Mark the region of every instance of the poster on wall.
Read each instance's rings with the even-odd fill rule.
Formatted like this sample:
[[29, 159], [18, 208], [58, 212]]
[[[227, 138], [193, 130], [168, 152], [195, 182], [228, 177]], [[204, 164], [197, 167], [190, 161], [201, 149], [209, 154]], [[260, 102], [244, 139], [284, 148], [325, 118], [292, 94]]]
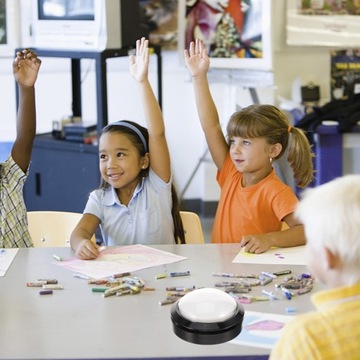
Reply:
[[331, 51], [331, 100], [345, 100], [360, 92], [360, 49], [339, 49]]
[[311, 46], [346, 47], [360, 47], [360, 0], [349, 0], [345, 1], [339, 0], [287, 0], [287, 45]]
[[161, 46], [163, 50], [176, 50], [178, 42], [178, 0], [139, 0], [140, 6], [143, 12], [145, 20], [149, 28], [149, 39], [152, 44]]
[[19, 32], [18, 25], [19, 27], [18, 18], [18, 0], [0, 0], [0, 57], [13, 57], [15, 53], [15, 50], [19, 44]]
[[182, 53], [184, 49], [189, 47], [190, 42], [200, 38], [204, 42], [211, 60], [211, 67], [229, 69], [241, 69], [272, 70], [271, 29], [271, 0], [179, 0], [179, 53]]

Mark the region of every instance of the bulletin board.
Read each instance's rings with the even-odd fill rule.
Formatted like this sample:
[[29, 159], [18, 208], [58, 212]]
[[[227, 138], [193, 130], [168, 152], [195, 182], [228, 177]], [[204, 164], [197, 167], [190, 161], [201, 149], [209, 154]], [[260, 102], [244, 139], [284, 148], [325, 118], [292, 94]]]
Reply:
[[286, 40], [288, 45], [299, 46], [313, 46], [336, 47], [360, 47], [360, 0], [349, 1], [327, 0], [305, 1], [287, 0], [287, 23], [286, 28], [287, 36]]

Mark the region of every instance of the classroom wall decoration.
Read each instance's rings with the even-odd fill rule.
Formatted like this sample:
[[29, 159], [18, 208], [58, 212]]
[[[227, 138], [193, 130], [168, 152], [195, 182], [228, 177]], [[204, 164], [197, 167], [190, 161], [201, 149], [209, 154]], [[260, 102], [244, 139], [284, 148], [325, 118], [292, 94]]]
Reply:
[[299, 1], [293, 0], [287, 0], [287, 45], [293, 45], [310, 46], [353, 47], [360, 46], [360, 0], [349, 0], [345, 1], [339, 0], [303, 0]]
[[165, 50], [176, 50], [178, 41], [178, 0], [140, 0], [140, 5], [144, 15], [145, 20], [149, 27], [149, 39], [152, 44], [161, 46]]
[[346, 100], [350, 98], [355, 94], [360, 93], [360, 48], [356, 49], [338, 49], [331, 51], [331, 100]]
[[179, 53], [189, 46], [190, 42], [198, 38], [204, 41], [211, 60], [211, 66], [216, 68], [272, 70], [271, 43], [271, 0], [179, 0]]

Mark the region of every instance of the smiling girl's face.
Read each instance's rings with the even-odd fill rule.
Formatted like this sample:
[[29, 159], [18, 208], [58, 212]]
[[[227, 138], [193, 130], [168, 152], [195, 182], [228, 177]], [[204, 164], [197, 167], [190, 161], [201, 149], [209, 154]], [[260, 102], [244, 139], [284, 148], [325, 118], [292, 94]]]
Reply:
[[99, 140], [99, 165], [101, 174], [104, 180], [116, 189], [122, 189], [127, 188], [130, 190], [134, 190], [141, 179], [141, 171], [149, 166], [149, 159], [147, 155], [141, 156], [137, 148], [126, 134], [115, 132], [109, 132], [102, 134]]

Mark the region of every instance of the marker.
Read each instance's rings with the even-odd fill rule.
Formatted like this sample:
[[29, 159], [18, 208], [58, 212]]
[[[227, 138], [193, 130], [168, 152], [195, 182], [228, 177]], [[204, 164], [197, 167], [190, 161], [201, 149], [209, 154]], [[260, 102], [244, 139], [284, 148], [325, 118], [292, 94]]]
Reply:
[[278, 276], [291, 274], [291, 270], [283, 270], [281, 271], [273, 272], [273, 275]]
[[44, 289], [60, 290], [63, 290], [64, 288], [64, 286], [63, 285], [55, 284], [45, 284], [41, 287]]
[[99, 252], [104, 251], [106, 248], [106, 246], [100, 246], [98, 249]]
[[108, 289], [104, 292], [102, 296], [105, 297], [111, 296], [116, 294], [117, 292], [121, 292], [122, 290], [126, 290], [128, 289], [126, 285], [121, 285], [113, 287], [112, 287]]
[[155, 276], [155, 279], [162, 279], [167, 277], [167, 274], [166, 274], [162, 273], [164, 274], [159, 274]]
[[61, 257], [58, 255], [54, 254], [52, 255], [54, 259], [58, 261], [62, 261], [63, 260], [62, 257]]
[[120, 273], [111, 275], [110, 278], [112, 279], [116, 279], [121, 277], [130, 276], [131, 274], [130, 272], [126, 272], [124, 273]]
[[26, 283], [26, 286], [29, 287], [41, 287], [45, 284], [47, 283], [44, 281], [36, 281], [34, 282], [30, 282]]
[[97, 285], [104, 285], [108, 283], [110, 281], [107, 279], [90, 279], [88, 282], [88, 284]]
[[129, 289], [135, 293], [136, 293], [140, 292], [140, 288], [139, 286], [128, 283], [126, 283], [125, 286]]
[[107, 290], [109, 289], [106, 287], [94, 287], [96, 288], [92, 288], [92, 292], [98, 292], [96, 293], [100, 292], [103, 293]]
[[139, 287], [143, 287], [145, 284], [145, 282], [141, 279], [137, 277], [125, 277], [121, 280], [124, 282], [128, 284], [131, 284]]
[[53, 291], [51, 290], [43, 290], [38, 293], [41, 295], [48, 295], [53, 294]]
[[275, 274], [263, 271], [260, 273], [262, 274], [273, 279], [275, 279], [277, 276]]
[[184, 272], [174, 272], [170, 273], [170, 277], [188, 276], [190, 275], [190, 271], [186, 271]]
[[273, 293], [273, 292], [265, 290], [262, 290], [262, 293], [265, 295], [269, 297], [269, 299], [280, 300], [282, 300], [277, 296]]
[[127, 289], [129, 290], [124, 290], [116, 292], [115, 296], [116, 294], [116, 296], [120, 296], [132, 294], [133, 294], [137, 293], [132, 291], [133, 290]]
[[285, 287], [282, 287], [281, 289], [285, 295], [285, 297], [289, 300], [291, 300], [293, 294]]
[[272, 282], [273, 279], [269, 277], [268, 278], [260, 281], [260, 285], [264, 286], [265, 285], [270, 284], [268, 283]]
[[258, 278], [258, 275], [252, 274], [241, 274], [223, 273], [213, 273], [212, 276], [228, 277], [233, 278]]
[[302, 273], [304, 274], [301, 274], [301, 278], [303, 278], [307, 279], [311, 278], [311, 275], [306, 273]]
[[181, 291], [185, 292], [194, 290], [197, 287], [193, 286], [191, 287], [166, 287], [166, 290], [169, 291]]
[[44, 282], [46, 284], [57, 284], [58, 282], [58, 280], [56, 279], [39, 279], [36, 281]]
[[253, 296], [252, 299], [254, 301], [268, 301], [269, 299], [269, 297], [265, 296]]
[[172, 291], [168, 291], [167, 293], [167, 297], [182, 297], [188, 293], [189, 292], [180, 292]]
[[293, 281], [285, 283], [281, 286], [288, 288], [286, 289], [300, 289], [301, 287], [300, 283]]
[[252, 299], [250, 298], [241, 298], [243, 297], [236, 299], [239, 303], [245, 304], [249, 304], [252, 303]]
[[77, 278], [88, 280], [89, 280], [89, 277], [87, 275], [79, 273], [74, 273], [73, 276]]
[[160, 301], [159, 300], [159, 305], [163, 306], [164, 305], [171, 304], [175, 303], [178, 299], [176, 298], [172, 298], [174, 299], [168, 299]]

